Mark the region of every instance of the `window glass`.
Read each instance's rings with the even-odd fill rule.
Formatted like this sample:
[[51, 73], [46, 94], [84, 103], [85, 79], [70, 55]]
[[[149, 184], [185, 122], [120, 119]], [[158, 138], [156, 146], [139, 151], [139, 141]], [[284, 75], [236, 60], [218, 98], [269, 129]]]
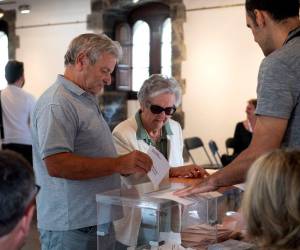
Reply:
[[149, 78], [149, 64], [150, 58], [149, 60], [150, 46], [150, 29], [148, 24], [143, 21], [139, 20], [134, 23], [133, 29], [133, 38], [132, 61], [132, 68], [133, 66], [132, 74], [132, 91], [138, 91], [143, 83], [145, 79]]
[[172, 42], [172, 36], [171, 19], [169, 18], [167, 18], [163, 24], [162, 34], [161, 49], [161, 73], [170, 77], [172, 76], [172, 45], [171, 40]]
[[8, 60], [8, 38], [5, 32], [0, 31], [0, 90], [5, 88], [7, 86], [7, 82], [5, 78], [5, 66]]

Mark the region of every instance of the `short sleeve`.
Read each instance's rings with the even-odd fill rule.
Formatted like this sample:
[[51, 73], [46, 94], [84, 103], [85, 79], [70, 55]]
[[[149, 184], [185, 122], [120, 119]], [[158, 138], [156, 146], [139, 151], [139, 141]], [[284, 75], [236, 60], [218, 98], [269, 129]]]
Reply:
[[259, 115], [269, 116], [278, 118], [289, 119], [290, 116], [297, 101], [298, 92], [299, 92], [296, 88], [298, 85], [295, 73], [290, 70], [287, 65], [279, 60], [266, 60], [267, 58], [262, 62], [259, 73], [257, 92], [258, 102], [256, 110], [256, 114]]
[[43, 159], [49, 156], [57, 153], [68, 152], [74, 152], [74, 142], [76, 134], [77, 128], [76, 124], [77, 124], [75, 115], [74, 113], [64, 109], [61, 105], [53, 105], [46, 106], [39, 114], [37, 121], [37, 129], [40, 151], [40, 153]]

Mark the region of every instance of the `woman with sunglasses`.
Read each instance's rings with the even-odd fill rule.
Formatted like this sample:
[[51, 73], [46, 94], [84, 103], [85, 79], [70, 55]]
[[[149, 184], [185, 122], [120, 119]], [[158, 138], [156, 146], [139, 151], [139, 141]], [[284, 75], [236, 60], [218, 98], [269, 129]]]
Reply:
[[[197, 165], [193, 165], [183, 166], [183, 139], [181, 127], [179, 123], [171, 119], [181, 101], [181, 88], [177, 81], [173, 78], [169, 78], [158, 74], [153, 74], [143, 84], [138, 93], [138, 100], [140, 104], [140, 109], [134, 116], [120, 123], [112, 132], [115, 146], [119, 155], [123, 155], [135, 150], [138, 150], [146, 153], [151, 145], [160, 151], [168, 161], [171, 167], [169, 173], [169, 177], [202, 177], [207, 175], [206, 171]], [[121, 222], [115, 227], [118, 241], [128, 246], [135, 246], [139, 230], [138, 216], [136, 216], [134, 223], [127, 222], [123, 224], [124, 230], [119, 229], [122, 227]], [[123, 178], [123, 181], [128, 184], [135, 184], [150, 181], [147, 175], [135, 174], [129, 177]], [[118, 235], [121, 235], [121, 239], [118, 239]]]
[[162, 153], [169, 162], [171, 167], [169, 174], [170, 177], [201, 177], [207, 173], [201, 167], [194, 165], [183, 166], [183, 139], [181, 127], [179, 123], [171, 119], [181, 101], [181, 88], [177, 81], [173, 78], [169, 78], [159, 74], [153, 74], [145, 81], [138, 93], [138, 100], [140, 104], [140, 110], [132, 117], [122, 122], [116, 126], [112, 133], [117, 151], [119, 155], [123, 155], [135, 150], [139, 150], [143, 152], [147, 152], [150, 145], [153, 146]]

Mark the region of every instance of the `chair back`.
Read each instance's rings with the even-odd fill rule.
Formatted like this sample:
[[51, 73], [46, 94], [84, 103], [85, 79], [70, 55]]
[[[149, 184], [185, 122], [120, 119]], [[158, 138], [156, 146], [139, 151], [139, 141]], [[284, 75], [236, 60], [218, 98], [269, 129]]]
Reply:
[[185, 138], [184, 141], [185, 146], [187, 150], [191, 150], [196, 148], [203, 147], [204, 145], [202, 141], [199, 137], [191, 137], [189, 138]]
[[210, 158], [208, 153], [202, 141], [199, 137], [188, 137], [190, 138], [185, 138], [184, 141], [185, 148], [186, 148], [189, 155], [189, 156], [194, 164], [196, 164], [196, 162], [190, 151], [197, 148], [202, 148], [208, 160], [211, 165], [213, 164], [211, 159]]
[[209, 147], [215, 161], [216, 165], [217, 165], [221, 168], [222, 167], [221, 158], [220, 154], [219, 154], [217, 145], [215, 141], [214, 140], [210, 140], [208, 143]]
[[235, 145], [234, 144], [234, 138], [227, 138], [225, 142], [226, 150], [227, 155], [229, 155], [229, 151], [230, 147], [232, 149], [234, 149]]

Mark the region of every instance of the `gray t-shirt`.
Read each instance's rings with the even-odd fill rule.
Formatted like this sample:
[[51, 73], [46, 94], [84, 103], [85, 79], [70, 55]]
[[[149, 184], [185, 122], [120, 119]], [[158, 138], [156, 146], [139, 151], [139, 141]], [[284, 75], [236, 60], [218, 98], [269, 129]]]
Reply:
[[[283, 139], [282, 147], [300, 148], [300, 108], [299, 104], [300, 86], [300, 36], [296, 36], [284, 44], [284, 46], [272, 53], [263, 60], [260, 67], [258, 78], [258, 84], [257, 91], [258, 101], [256, 110], [256, 114], [260, 115], [286, 119], [288, 120], [288, 126]], [[290, 33], [288, 39], [292, 36], [300, 33], [300, 28]]]
[[80, 156], [93, 157], [115, 157], [117, 154], [112, 140], [112, 136], [108, 126], [103, 118], [95, 97], [86, 92], [70, 81], [66, 80], [63, 76], [58, 76], [56, 81], [39, 99], [34, 110], [32, 120], [33, 156], [33, 162], [37, 183], [41, 186], [41, 190], [37, 198], [38, 227], [46, 230], [67, 230], [96, 225], [97, 216], [96, 209], [96, 194], [100, 192], [120, 187], [120, 178], [119, 174], [86, 180], [70, 180], [62, 178], [57, 178], [49, 176], [43, 159], [48, 156], [59, 153], [66, 152], [70, 152]]

